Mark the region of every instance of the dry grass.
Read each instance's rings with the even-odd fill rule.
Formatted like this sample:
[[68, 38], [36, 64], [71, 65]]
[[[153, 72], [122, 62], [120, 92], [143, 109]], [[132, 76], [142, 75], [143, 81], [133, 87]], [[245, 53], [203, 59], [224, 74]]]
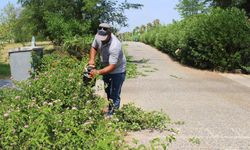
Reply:
[[[13, 43], [9, 44], [6, 44], [4, 47], [3, 51], [1, 53], [0, 62], [4, 64], [8, 64], [9, 62], [8, 51], [11, 49], [20, 47], [29, 46], [32, 44], [28, 43], [24, 43], [26, 44], [18, 43]], [[40, 46], [44, 47], [44, 51], [45, 50], [53, 49], [54, 47], [52, 43], [48, 41], [44, 41], [42, 42], [36, 42], [36, 46]]]

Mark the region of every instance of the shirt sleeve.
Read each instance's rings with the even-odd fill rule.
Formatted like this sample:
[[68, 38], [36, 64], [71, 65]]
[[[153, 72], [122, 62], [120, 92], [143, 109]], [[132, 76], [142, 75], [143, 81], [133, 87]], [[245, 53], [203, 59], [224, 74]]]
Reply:
[[97, 41], [96, 38], [95, 38], [92, 43], [92, 47], [96, 49], [98, 49], [98, 45], [99, 46]]

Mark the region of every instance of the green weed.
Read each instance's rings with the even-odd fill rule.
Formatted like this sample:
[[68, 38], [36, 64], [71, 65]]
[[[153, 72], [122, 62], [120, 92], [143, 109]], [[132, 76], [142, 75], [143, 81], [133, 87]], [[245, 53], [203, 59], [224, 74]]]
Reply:
[[0, 63], [0, 79], [6, 79], [10, 77], [10, 65], [8, 64], [4, 64]]
[[194, 144], [200, 145], [201, 142], [199, 138], [195, 137], [192, 137], [188, 139], [189, 141], [190, 142]]

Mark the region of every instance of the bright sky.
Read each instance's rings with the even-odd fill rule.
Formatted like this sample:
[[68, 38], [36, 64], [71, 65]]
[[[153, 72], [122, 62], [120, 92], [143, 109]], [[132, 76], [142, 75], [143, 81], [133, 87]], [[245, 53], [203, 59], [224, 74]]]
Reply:
[[[180, 17], [179, 13], [175, 10], [176, 4], [177, 4], [179, 0], [128, 0], [128, 2], [137, 3], [143, 4], [145, 6], [141, 9], [137, 10], [132, 10], [126, 11], [126, 15], [128, 18], [128, 23], [129, 27], [123, 28], [122, 27], [121, 32], [127, 31], [131, 31], [137, 26], [145, 25], [150, 22], [153, 22], [153, 20], [158, 19], [159, 19], [162, 24], [167, 24], [172, 23], [173, 19], [176, 20], [180, 20], [181, 17]], [[121, 1], [123, 0], [118, 0]]]
[[17, 4], [17, 1], [19, 0], [0, 0], [0, 10], [2, 10], [9, 2], [13, 4]]
[[[166, 24], [172, 23], [173, 19], [176, 20], [180, 20], [180, 17], [178, 13], [175, 9], [176, 5], [177, 4], [179, 0], [128, 0], [128, 2], [136, 3], [140, 3], [144, 5], [145, 6], [141, 9], [137, 10], [130, 10], [125, 12], [125, 13], [128, 18], [128, 23], [129, 27], [123, 28], [121, 28], [121, 32], [130, 31], [131, 31], [137, 26], [145, 25], [150, 22], [154, 22], [152, 20], [159, 19], [161, 23]], [[17, 0], [0, 0], [0, 9], [4, 8], [4, 6], [6, 6], [8, 2], [15, 4], [17, 3]], [[117, 0], [120, 1], [125, 1], [123, 0]]]

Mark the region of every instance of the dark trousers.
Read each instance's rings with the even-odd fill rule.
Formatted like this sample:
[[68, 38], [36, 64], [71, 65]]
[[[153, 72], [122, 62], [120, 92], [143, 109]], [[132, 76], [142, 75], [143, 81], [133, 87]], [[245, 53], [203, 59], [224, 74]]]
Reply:
[[122, 85], [124, 81], [126, 76], [126, 72], [123, 73], [111, 74], [109, 74], [103, 75], [103, 79], [105, 86], [105, 91], [110, 104], [109, 105], [109, 113], [110, 115], [114, 113], [114, 109], [118, 109], [120, 106], [120, 96]]

